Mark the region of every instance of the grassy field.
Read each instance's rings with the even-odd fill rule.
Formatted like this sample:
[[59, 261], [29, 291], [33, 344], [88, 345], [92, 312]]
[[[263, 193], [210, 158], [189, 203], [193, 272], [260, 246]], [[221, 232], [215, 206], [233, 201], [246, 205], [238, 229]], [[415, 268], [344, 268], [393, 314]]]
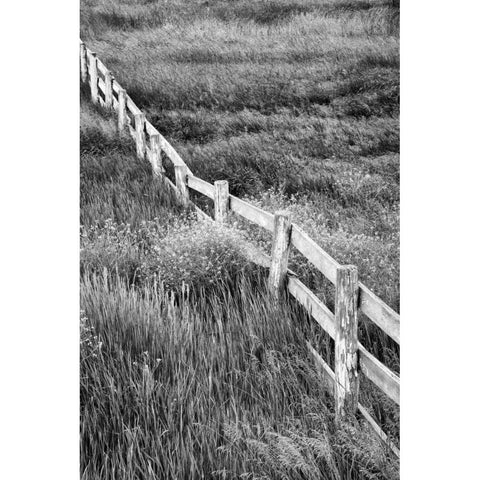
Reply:
[[[250, 240], [268, 249], [269, 237], [236, 221], [221, 229], [198, 224], [151, 175], [149, 166], [136, 160], [132, 143], [115, 135], [115, 122], [82, 97], [81, 138], [81, 298], [82, 312], [81, 385], [81, 478], [129, 479], [180, 478], [398, 478], [398, 462], [389, 456], [362, 424], [334, 428], [331, 405], [303, 343], [308, 336], [331, 364], [332, 345], [295, 305], [276, 306], [267, 296], [264, 285], [265, 272], [247, 261], [243, 243]], [[169, 139], [196, 175], [210, 181], [227, 179], [232, 192], [270, 211], [288, 207], [295, 221], [339, 261], [358, 265], [361, 280], [398, 312], [399, 306], [399, 98], [398, 6], [392, 1], [215, 1], [81, 0], [81, 37], [98, 55], [162, 134]], [[394, 439], [399, 437], [399, 410], [364, 380], [360, 400]], [[399, 349], [390, 340], [362, 318], [360, 337], [367, 348], [394, 370], [399, 372]], [[331, 306], [332, 294], [308, 263], [293, 255], [292, 267]]]

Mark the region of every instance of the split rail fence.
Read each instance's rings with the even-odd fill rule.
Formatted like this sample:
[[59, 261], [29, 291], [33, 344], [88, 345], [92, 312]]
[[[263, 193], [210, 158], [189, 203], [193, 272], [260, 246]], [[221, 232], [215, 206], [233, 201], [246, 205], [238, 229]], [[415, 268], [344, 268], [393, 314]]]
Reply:
[[[227, 181], [215, 181], [213, 185], [195, 176], [172, 146], [147, 119], [106, 67], [84, 43], [80, 40], [80, 70], [82, 83], [89, 84], [92, 102], [117, 112], [119, 133], [127, 131], [135, 141], [137, 157], [150, 161], [154, 174], [173, 189], [181, 203], [187, 205], [192, 204], [188, 190], [199, 192], [214, 201], [214, 220], [223, 224], [229, 210], [273, 233], [271, 257], [258, 251], [253, 261], [269, 268], [268, 284], [271, 291], [279, 300], [285, 291], [290, 293], [308, 312], [335, 342], [335, 365], [334, 372], [308, 341], [307, 346], [328, 389], [335, 399], [335, 413], [337, 419], [342, 420], [359, 411], [373, 430], [397, 456], [401, 453], [358, 400], [360, 371], [398, 405], [400, 398], [400, 378], [375, 357], [358, 341], [357, 332], [359, 310], [365, 314], [396, 343], [400, 345], [400, 316], [358, 280], [357, 266], [341, 265], [318, 245], [290, 219], [288, 212], [281, 211], [272, 214], [230, 194]], [[303, 283], [287, 268], [290, 248], [294, 247], [303, 255], [335, 286], [335, 306], [334, 313]], [[173, 164], [175, 171], [175, 184], [166, 177], [162, 161], [162, 151]], [[211, 220], [210, 216], [193, 204], [199, 216]]]

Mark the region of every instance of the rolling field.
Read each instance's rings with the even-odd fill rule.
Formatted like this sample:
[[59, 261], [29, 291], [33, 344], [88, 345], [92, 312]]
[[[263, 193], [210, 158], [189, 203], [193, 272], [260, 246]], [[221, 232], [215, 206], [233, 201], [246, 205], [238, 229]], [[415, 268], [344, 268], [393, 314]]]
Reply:
[[[333, 346], [294, 304], [278, 307], [266, 294], [264, 270], [249, 263], [245, 244], [250, 241], [269, 251], [269, 236], [234, 220], [224, 227], [205, 226], [180, 207], [152, 176], [150, 166], [137, 160], [133, 143], [116, 135], [114, 119], [92, 106], [83, 91], [81, 97], [81, 467], [83, 479], [231, 478], [356, 479], [398, 478], [398, 461], [387, 452], [363, 424], [335, 426], [331, 404], [303, 341], [308, 337], [331, 364]], [[293, 220], [339, 262], [357, 264], [361, 280], [395, 310], [399, 311], [399, 10], [394, 1], [200, 1], [81, 0], [81, 37], [108, 67], [157, 129], [168, 139], [197, 176], [209, 181], [228, 180], [231, 192], [270, 211], [288, 208]], [[399, 408], [364, 381], [360, 400], [394, 440], [399, 438]], [[399, 348], [363, 317], [359, 335], [365, 346], [394, 371], [399, 372]], [[332, 293], [309, 263], [293, 255], [291, 267], [332, 307]]]

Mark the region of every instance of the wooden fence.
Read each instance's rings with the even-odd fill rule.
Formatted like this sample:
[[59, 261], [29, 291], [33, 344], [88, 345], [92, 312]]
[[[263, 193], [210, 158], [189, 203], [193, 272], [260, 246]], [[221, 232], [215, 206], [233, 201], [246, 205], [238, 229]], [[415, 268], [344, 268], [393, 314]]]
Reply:
[[[288, 212], [278, 212], [274, 215], [230, 194], [227, 181], [216, 181], [213, 185], [195, 176], [172, 146], [147, 119], [97, 56], [80, 41], [80, 65], [81, 81], [90, 86], [92, 102], [117, 112], [119, 133], [128, 132], [135, 142], [137, 156], [150, 162], [154, 174], [173, 189], [182, 204], [192, 204], [188, 190], [199, 192], [214, 201], [214, 221], [223, 223], [228, 212], [232, 212], [271, 232], [273, 237], [271, 256], [258, 252], [251, 260], [269, 268], [268, 284], [272, 293], [280, 299], [284, 292], [289, 292], [310, 314], [335, 342], [335, 367], [334, 372], [308, 341], [307, 344], [319, 371], [335, 401], [335, 412], [337, 420], [342, 420], [359, 411], [376, 434], [399, 456], [399, 451], [358, 400], [360, 371], [398, 405], [400, 398], [400, 378], [366, 350], [357, 338], [358, 312], [362, 312], [399, 345], [400, 343], [400, 316], [358, 280], [357, 266], [341, 265], [318, 245], [290, 219]], [[304, 284], [288, 268], [289, 251], [293, 246], [305, 257], [335, 286], [335, 309], [334, 313]], [[175, 170], [175, 184], [165, 176], [161, 152], [172, 162]], [[213, 220], [197, 206], [193, 205], [200, 217]]]

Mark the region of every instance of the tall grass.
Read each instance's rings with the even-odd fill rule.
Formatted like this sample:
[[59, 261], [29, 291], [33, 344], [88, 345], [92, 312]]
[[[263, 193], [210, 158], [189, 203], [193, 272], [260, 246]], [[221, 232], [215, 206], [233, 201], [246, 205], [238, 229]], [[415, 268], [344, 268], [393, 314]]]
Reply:
[[81, 302], [83, 307], [81, 363], [81, 458], [82, 478], [129, 479], [184, 478], [284, 478], [312, 479], [397, 478], [399, 464], [387, 456], [377, 441], [362, 426], [334, 428], [329, 401], [305, 350], [297, 318], [287, 306], [280, 307], [270, 300], [264, 286], [239, 276], [236, 291], [219, 287], [215, 295], [206, 295], [202, 291], [173, 297], [159, 285], [133, 291], [120, 279], [93, 275], [82, 277]]

